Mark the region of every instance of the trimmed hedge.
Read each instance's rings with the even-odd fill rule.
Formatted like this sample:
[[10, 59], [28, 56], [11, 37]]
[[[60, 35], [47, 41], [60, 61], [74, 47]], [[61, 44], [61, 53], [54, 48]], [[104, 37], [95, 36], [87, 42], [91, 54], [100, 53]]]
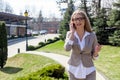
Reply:
[[55, 39], [49, 39], [44, 42], [39, 42], [37, 46], [28, 45], [30, 46], [28, 46], [28, 50], [34, 50], [40, 48], [44, 46], [55, 42], [61, 39], [57, 37], [53, 38]]
[[48, 65], [42, 68], [42, 69], [32, 73], [27, 76], [23, 77], [17, 78], [17, 80], [68, 80], [68, 77], [66, 73], [65, 72], [65, 68], [59, 64], [51, 64], [49, 65]]

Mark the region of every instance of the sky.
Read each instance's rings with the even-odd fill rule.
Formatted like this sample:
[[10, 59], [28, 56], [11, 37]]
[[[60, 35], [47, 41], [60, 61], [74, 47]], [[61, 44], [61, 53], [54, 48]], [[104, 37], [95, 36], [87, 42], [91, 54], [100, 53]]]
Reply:
[[29, 16], [36, 17], [37, 17], [41, 9], [43, 17], [61, 17], [60, 10], [59, 12], [58, 3], [57, 5], [56, 0], [3, 0], [8, 3], [10, 3], [8, 4], [12, 7], [14, 12], [12, 13], [16, 14], [20, 14], [20, 12], [23, 13], [26, 11], [24, 10], [28, 10], [29, 14]]
[[[24, 10], [28, 10], [30, 18], [31, 17], [38, 17], [40, 11], [41, 9], [43, 17], [50, 17], [48, 18], [53, 17], [55, 17], [62, 18], [61, 13], [59, 10], [58, 5], [56, 2], [57, 1], [61, 1], [59, 0], [2, 0], [8, 3], [13, 9], [14, 13], [13, 11], [14, 14], [18, 14], [19, 16], [20, 12], [23, 13], [26, 11]], [[76, 1], [75, 5], [79, 5], [81, 3], [79, 1], [81, 0], [76, 0]], [[66, 5], [62, 5], [63, 8], [66, 8]], [[103, 0], [106, 1], [112, 1], [110, 0]], [[103, 5], [103, 2], [102, 3]]]

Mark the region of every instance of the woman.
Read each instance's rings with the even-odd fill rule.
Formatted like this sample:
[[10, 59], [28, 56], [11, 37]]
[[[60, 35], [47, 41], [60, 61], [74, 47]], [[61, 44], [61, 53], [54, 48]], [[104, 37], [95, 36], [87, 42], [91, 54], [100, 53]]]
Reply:
[[68, 62], [69, 66], [68, 71], [69, 71], [70, 79], [68, 80], [96, 80], [96, 70], [93, 63], [92, 59], [96, 59], [97, 58], [99, 54], [97, 53], [100, 51], [101, 47], [98, 43], [97, 40], [96, 36], [92, 31], [90, 23], [88, 18], [85, 12], [83, 11], [77, 10], [75, 11], [74, 11], [71, 17], [70, 26], [70, 31], [67, 32], [66, 38], [65, 42], [64, 47], [66, 51], [71, 51], [71, 53], [70, 58]]

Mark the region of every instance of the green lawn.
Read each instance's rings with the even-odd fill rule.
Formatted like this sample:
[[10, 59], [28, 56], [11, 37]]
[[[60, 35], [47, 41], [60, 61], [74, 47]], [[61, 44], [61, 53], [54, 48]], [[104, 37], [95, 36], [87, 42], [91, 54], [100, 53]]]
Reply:
[[[109, 80], [120, 80], [120, 75], [119, 77], [120, 73], [120, 47], [116, 47], [107, 45], [103, 45], [102, 50], [101, 48], [99, 59], [95, 61], [95, 66], [97, 67], [97, 71], [98, 70], [103, 73], [103, 74], [109, 78]], [[41, 48], [36, 51], [38, 51], [51, 52], [64, 55], [68, 56], [69, 54], [69, 52], [66, 52], [63, 47], [64, 43], [63, 41], [58, 41], [54, 43]]]
[[95, 60], [95, 64], [98, 70], [104, 73], [109, 79], [110, 80], [120, 80], [120, 47], [115, 47], [106, 45], [108, 46], [105, 46], [105, 44], [102, 48], [102, 50], [101, 50], [99, 59], [96, 61]]
[[50, 59], [46, 57], [41, 56], [39, 55], [40, 56], [33, 54], [35, 55], [31, 54], [22, 53], [15, 55], [15, 56], [8, 59], [6, 64], [3, 69], [0, 69], [0, 80], [16, 80], [17, 77], [20, 77], [25, 76], [31, 73], [32, 72], [38, 71], [39, 70], [45, 66], [49, 64], [58, 63], [56, 62], [55, 61]]
[[64, 47], [64, 42], [62, 41], [58, 41], [52, 44], [50, 44], [37, 50], [38, 51], [40, 51], [49, 52], [47, 53], [52, 52], [58, 54], [60, 54], [68, 56], [69, 54], [69, 52], [65, 52]]

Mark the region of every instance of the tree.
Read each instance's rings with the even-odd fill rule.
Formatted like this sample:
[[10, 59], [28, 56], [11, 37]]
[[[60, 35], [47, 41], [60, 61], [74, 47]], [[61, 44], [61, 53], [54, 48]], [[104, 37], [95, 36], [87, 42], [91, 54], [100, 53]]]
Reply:
[[100, 14], [94, 19], [94, 24], [93, 22], [95, 30], [98, 40], [99, 43], [102, 44], [108, 44], [108, 38], [109, 34], [107, 30], [106, 29], [107, 25], [108, 26], [106, 22], [107, 20], [105, 15], [106, 13], [106, 11], [103, 7], [103, 10], [102, 8], [100, 12], [102, 13]]
[[74, 10], [74, 5], [72, 0], [70, 0], [69, 4], [68, 2], [68, 7], [64, 15], [64, 17], [60, 24], [60, 28], [59, 31], [61, 35], [61, 38], [64, 40], [66, 36], [66, 33], [69, 29], [69, 24], [71, 16]]
[[6, 63], [7, 57], [7, 35], [5, 23], [1, 22], [0, 23], [0, 65], [2, 69], [3, 67]]
[[[95, 17], [96, 17], [100, 14], [102, 14], [100, 12], [101, 8], [101, 4], [102, 0], [96, 0], [92, 0], [90, 8], [92, 10], [90, 11], [92, 16]], [[106, 0], [103, 0], [104, 1]]]
[[83, 4], [83, 8], [85, 11], [88, 17], [91, 18], [89, 16], [87, 4], [87, 0], [81, 0], [82, 4]]
[[109, 26], [113, 28], [114, 26], [116, 29], [113, 34], [109, 37], [109, 42], [113, 45], [120, 46], [120, 0], [117, 1], [119, 2], [113, 3], [114, 9], [112, 10], [110, 15], [109, 16], [109, 21], [107, 22]]

